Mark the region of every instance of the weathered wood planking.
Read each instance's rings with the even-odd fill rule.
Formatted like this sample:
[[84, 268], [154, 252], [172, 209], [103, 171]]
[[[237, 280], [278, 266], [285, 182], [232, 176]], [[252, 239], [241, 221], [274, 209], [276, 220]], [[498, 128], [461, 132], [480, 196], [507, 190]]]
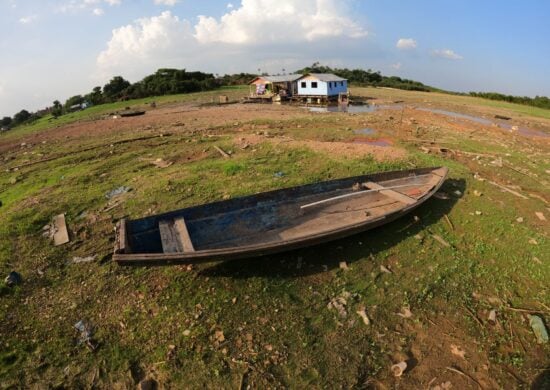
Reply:
[[59, 214], [53, 218], [53, 223], [55, 232], [53, 237], [54, 241], [54, 245], [57, 246], [65, 244], [70, 241], [65, 219], [65, 214]]
[[195, 250], [188, 231], [184, 218], [180, 217], [181, 218], [176, 218], [174, 223], [176, 231], [178, 232], [182, 247], [184, 252], [194, 252]]
[[125, 219], [121, 219], [118, 224], [117, 227], [117, 238], [115, 246], [115, 254], [124, 253], [129, 253], [129, 247], [127, 241], [126, 225], [126, 221]]
[[378, 190], [380, 191], [380, 193], [398, 201], [408, 205], [411, 205], [418, 202], [418, 200], [398, 192], [391, 189], [387, 189], [379, 184], [372, 182], [366, 182], [365, 184], [368, 188]]
[[172, 220], [159, 221], [159, 229], [163, 251], [165, 253], [177, 253], [182, 252], [182, 246], [178, 238], [180, 234], [176, 231], [173, 219]]

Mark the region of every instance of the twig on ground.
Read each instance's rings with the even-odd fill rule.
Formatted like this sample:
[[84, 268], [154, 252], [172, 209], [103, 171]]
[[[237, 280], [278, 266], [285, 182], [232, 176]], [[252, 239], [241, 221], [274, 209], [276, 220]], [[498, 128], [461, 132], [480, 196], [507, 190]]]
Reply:
[[467, 378], [476, 383], [479, 388], [479, 389], [483, 389], [483, 388], [479, 382], [471, 376], [467, 374], [460, 370], [456, 369], [452, 367], [446, 367], [446, 370], [454, 372]]

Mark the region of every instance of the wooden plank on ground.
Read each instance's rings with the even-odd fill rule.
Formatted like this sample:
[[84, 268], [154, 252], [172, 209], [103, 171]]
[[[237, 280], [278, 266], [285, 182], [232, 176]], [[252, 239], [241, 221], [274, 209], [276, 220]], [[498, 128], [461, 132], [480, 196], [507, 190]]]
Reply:
[[363, 184], [372, 189], [379, 190], [380, 193], [400, 202], [410, 205], [416, 203], [418, 199], [415, 199], [399, 192], [395, 191], [391, 189], [386, 189], [382, 186], [374, 182], [367, 182]]
[[69, 242], [69, 234], [67, 228], [64, 214], [61, 214], [54, 217], [53, 222], [54, 230], [55, 232], [53, 237], [54, 241], [54, 245], [57, 246], [65, 244]]
[[165, 253], [175, 253], [182, 252], [182, 248], [178, 238], [179, 235], [175, 228], [173, 220], [167, 220], [163, 221], [159, 221], [159, 229], [163, 251]]
[[195, 250], [188, 231], [186, 223], [183, 217], [179, 217], [181, 218], [176, 218], [174, 223], [176, 231], [178, 232], [180, 241], [183, 248], [183, 252], [194, 252]]
[[129, 253], [127, 249], [128, 249], [127, 239], [126, 228], [126, 221], [125, 219], [121, 219], [118, 224], [117, 239], [115, 250], [115, 253], [120, 254], [125, 253]]

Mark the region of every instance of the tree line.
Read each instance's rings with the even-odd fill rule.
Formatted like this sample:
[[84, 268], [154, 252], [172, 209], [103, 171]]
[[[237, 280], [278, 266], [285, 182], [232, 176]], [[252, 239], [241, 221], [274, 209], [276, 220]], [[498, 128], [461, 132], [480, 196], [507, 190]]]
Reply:
[[524, 97], [519, 96], [507, 95], [499, 93], [493, 92], [469, 92], [470, 96], [483, 98], [493, 100], [503, 101], [520, 104], [532, 106], [541, 108], [550, 109], [550, 98], [543, 96], [537, 96], [534, 98], [523, 96]]
[[312, 63], [312, 65], [299, 70], [295, 73], [331, 73], [348, 80], [349, 82], [359, 86], [366, 86], [385, 87], [408, 90], [423, 91], [429, 92], [432, 91], [439, 91], [438, 89], [425, 85], [421, 82], [405, 79], [395, 76], [383, 76], [380, 71], [374, 71], [371, 69], [366, 70], [362, 69], [334, 68], [322, 65], [318, 62]]
[[200, 72], [188, 72], [184, 69], [160, 69], [136, 83], [131, 83], [120, 76], [116, 76], [103, 86], [95, 86], [89, 94], [71, 96], [63, 103], [56, 99], [49, 108], [32, 113], [23, 109], [12, 117], [5, 117], [0, 120], [0, 126], [4, 128], [11, 128], [26, 123], [30, 123], [46, 115], [50, 114], [55, 118], [73, 111], [93, 105], [97, 105], [119, 101], [165, 95], [196, 92], [211, 90], [219, 87], [223, 84], [213, 74]]

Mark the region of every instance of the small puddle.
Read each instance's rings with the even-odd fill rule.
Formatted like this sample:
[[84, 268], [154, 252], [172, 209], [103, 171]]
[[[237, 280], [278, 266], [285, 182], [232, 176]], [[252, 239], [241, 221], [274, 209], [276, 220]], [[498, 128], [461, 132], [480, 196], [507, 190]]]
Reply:
[[377, 107], [373, 105], [364, 104], [366, 105], [339, 105], [317, 106], [303, 106], [311, 112], [334, 112], [357, 113], [370, 113], [376, 111]]
[[361, 138], [354, 138], [351, 142], [351, 143], [358, 144], [365, 144], [374, 146], [387, 147], [392, 146], [392, 142], [386, 139], [381, 139]]
[[354, 134], [365, 135], [372, 135], [376, 133], [376, 130], [375, 130], [371, 128], [364, 128], [362, 129], [354, 130]]

